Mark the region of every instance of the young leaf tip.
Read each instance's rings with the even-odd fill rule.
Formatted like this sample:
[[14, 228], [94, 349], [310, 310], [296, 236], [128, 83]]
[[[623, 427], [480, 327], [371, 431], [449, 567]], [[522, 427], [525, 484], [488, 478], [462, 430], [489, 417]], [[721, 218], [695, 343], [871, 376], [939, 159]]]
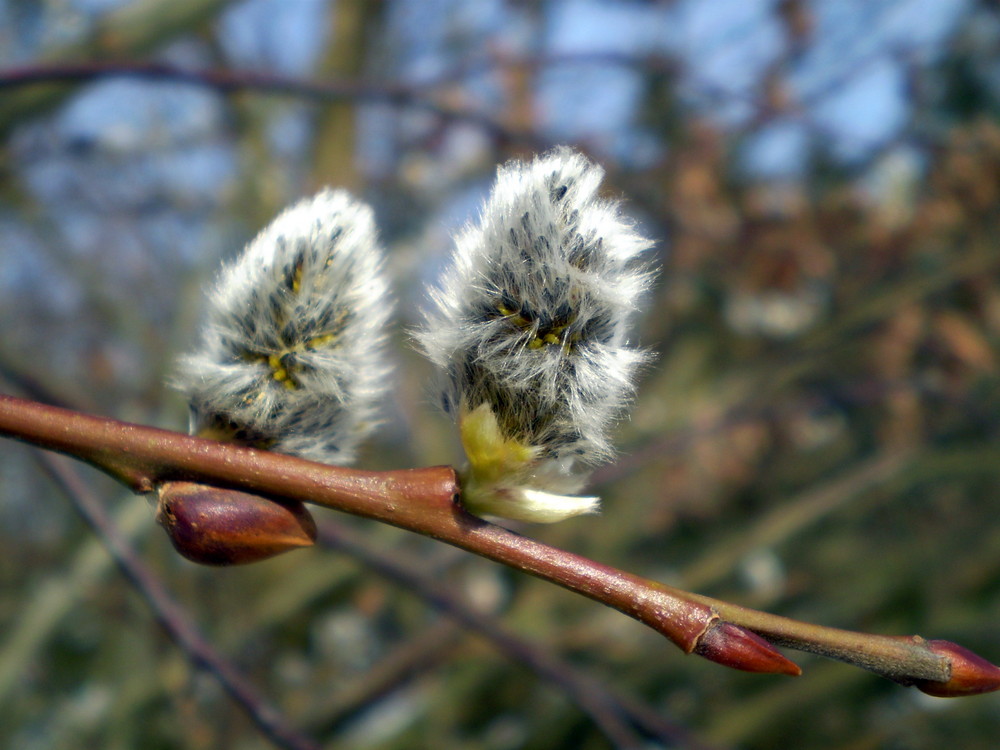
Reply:
[[457, 421], [468, 463], [463, 473], [463, 502], [472, 512], [522, 520], [549, 522], [597, 510], [597, 498], [577, 497], [591, 468], [613, 455], [609, 431], [632, 398], [637, 370], [650, 356], [629, 343], [630, 324], [652, 279], [644, 253], [651, 245], [621, 213], [619, 204], [597, 196], [603, 170], [580, 154], [562, 146], [525, 164], [514, 160], [501, 167], [478, 222], [468, 226], [456, 237], [454, 259], [433, 299], [434, 303], [417, 338], [424, 352], [444, 372], [443, 404]]

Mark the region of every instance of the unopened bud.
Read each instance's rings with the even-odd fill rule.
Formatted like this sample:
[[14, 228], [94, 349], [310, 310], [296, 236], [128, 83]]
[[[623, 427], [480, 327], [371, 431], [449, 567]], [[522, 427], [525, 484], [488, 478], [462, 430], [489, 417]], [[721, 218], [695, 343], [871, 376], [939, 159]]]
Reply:
[[930, 640], [925, 643], [931, 651], [946, 658], [950, 664], [950, 678], [945, 682], [923, 680], [915, 682], [914, 686], [924, 693], [937, 697], [962, 697], [1000, 690], [1000, 668], [967, 649], [949, 641], [943, 640]]
[[796, 664], [785, 657], [767, 641], [753, 632], [732, 623], [716, 622], [702, 635], [694, 651], [698, 655], [728, 667], [748, 672], [784, 674], [797, 677], [802, 671]]
[[301, 502], [278, 502], [246, 493], [187, 482], [170, 482], [160, 486], [156, 518], [158, 523], [163, 526], [177, 551], [183, 556], [196, 563], [222, 566], [257, 562], [294, 549], [314, 545], [317, 525], [308, 511]]

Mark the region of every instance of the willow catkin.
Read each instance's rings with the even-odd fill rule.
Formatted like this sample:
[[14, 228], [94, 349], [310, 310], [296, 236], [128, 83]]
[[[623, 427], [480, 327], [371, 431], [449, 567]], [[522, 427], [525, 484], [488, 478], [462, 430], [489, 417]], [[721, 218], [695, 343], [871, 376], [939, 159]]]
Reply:
[[342, 190], [325, 190], [286, 209], [250, 243], [238, 259], [224, 268], [208, 296], [208, 309], [198, 349], [181, 359], [172, 384], [188, 397], [192, 416], [192, 432], [332, 464], [352, 462], [357, 446], [376, 424], [377, 407], [386, 392], [389, 369], [385, 352], [385, 326], [391, 310], [387, 284], [382, 274], [382, 257], [371, 209]]
[[514, 161], [501, 167], [479, 222], [464, 229], [456, 238], [454, 259], [436, 292], [417, 339], [424, 352], [444, 373], [442, 403], [458, 422], [468, 463], [464, 473], [463, 502], [474, 512], [515, 519], [549, 522], [596, 510], [598, 498], [572, 496], [582, 488], [589, 469], [614, 455], [609, 432], [633, 396], [636, 371], [650, 356], [629, 343], [630, 323], [652, 278], [642, 253], [651, 246], [620, 213], [619, 205], [596, 195], [604, 170], [568, 148], [559, 148], [526, 164]]

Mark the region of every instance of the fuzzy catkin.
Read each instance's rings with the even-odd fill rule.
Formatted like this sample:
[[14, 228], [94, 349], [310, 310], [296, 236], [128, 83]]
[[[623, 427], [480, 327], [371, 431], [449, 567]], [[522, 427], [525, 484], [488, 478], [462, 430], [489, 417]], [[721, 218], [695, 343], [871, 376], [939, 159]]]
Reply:
[[190, 401], [193, 432], [332, 464], [352, 462], [358, 444], [376, 424], [376, 407], [386, 392], [389, 370], [385, 350], [385, 328], [391, 309], [382, 258], [371, 209], [342, 190], [325, 190], [286, 209], [250, 243], [238, 259], [224, 268], [209, 294], [207, 315], [198, 349], [180, 360], [173, 383]]
[[[605, 461], [614, 453], [608, 432], [633, 396], [636, 370], [649, 356], [629, 344], [629, 324], [652, 278], [642, 253], [652, 245], [621, 216], [618, 204], [596, 196], [604, 170], [568, 148], [559, 148], [529, 163], [511, 162], [500, 168], [479, 222], [464, 229], [457, 237], [453, 263], [433, 297], [435, 303], [417, 337], [425, 353], [445, 374], [442, 402], [461, 424], [475, 414], [477, 434], [470, 440], [493, 452], [497, 439], [513, 450], [521, 446], [529, 452], [488, 470], [499, 496], [520, 498], [525, 490], [576, 492], [582, 485], [585, 468]], [[471, 475], [483, 476], [466, 430], [462, 430]], [[525, 517], [513, 504], [493, 503], [491, 513], [512, 517]], [[484, 420], [495, 420], [497, 430], [493, 446], [482, 440]]]

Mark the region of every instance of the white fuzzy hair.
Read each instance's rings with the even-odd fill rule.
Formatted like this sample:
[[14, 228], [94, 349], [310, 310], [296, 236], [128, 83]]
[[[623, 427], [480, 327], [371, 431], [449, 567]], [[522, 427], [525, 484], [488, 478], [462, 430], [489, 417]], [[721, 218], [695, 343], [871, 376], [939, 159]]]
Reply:
[[207, 318], [198, 350], [180, 360], [173, 384], [188, 397], [192, 412], [192, 432], [217, 435], [247, 444], [332, 464], [352, 462], [358, 443], [374, 428], [377, 403], [384, 398], [390, 369], [385, 355], [385, 328], [391, 308], [382, 269], [383, 261], [371, 209], [344, 191], [327, 189], [286, 209], [249, 244], [237, 260], [224, 268], [208, 296]]
[[591, 466], [606, 460], [614, 453], [607, 432], [633, 396], [636, 371], [649, 355], [629, 344], [629, 323], [651, 281], [651, 273], [642, 253], [652, 245], [620, 213], [618, 202], [600, 199], [597, 194], [604, 170], [570, 149], [562, 146], [528, 163], [514, 161], [502, 166], [478, 224], [468, 226], [457, 236], [453, 263], [433, 297], [434, 304], [416, 338], [427, 356], [446, 373], [442, 403], [457, 418], [488, 403], [504, 436], [538, 450], [534, 474], [544, 489], [580, 486], [582, 482], [570, 478], [581, 466]]

